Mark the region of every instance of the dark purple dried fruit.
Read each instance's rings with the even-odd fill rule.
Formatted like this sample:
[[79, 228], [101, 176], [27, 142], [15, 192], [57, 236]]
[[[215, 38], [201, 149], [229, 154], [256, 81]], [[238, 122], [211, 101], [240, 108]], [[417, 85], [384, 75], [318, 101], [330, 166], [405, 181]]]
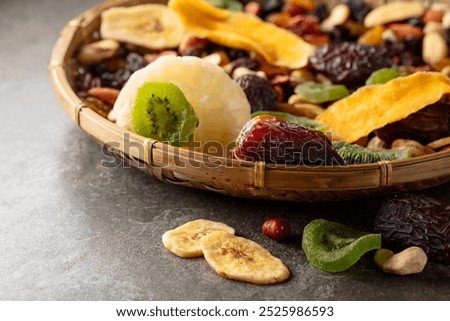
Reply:
[[312, 13], [312, 15], [316, 16], [319, 20], [320, 21], [322, 21], [327, 18], [329, 14], [327, 6], [324, 4], [318, 4]]
[[450, 45], [450, 28], [447, 28], [445, 31], [445, 37], [448, 45]]
[[362, 0], [347, 0], [342, 3], [346, 4], [349, 7], [351, 11], [351, 15], [352, 19], [359, 22], [363, 22], [368, 13], [373, 9]]
[[295, 123], [270, 115], [260, 115], [251, 119], [243, 128], [237, 140], [236, 146], [232, 153], [233, 157], [251, 161], [263, 161], [267, 163], [280, 163], [302, 165], [342, 165], [346, 163], [332, 147], [331, 143], [323, 133], [303, 127]]
[[133, 73], [138, 70], [144, 68], [147, 64], [147, 60], [142, 56], [137, 53], [131, 53], [126, 56], [127, 67], [126, 65], [127, 70], [131, 73]]
[[328, 77], [333, 83], [344, 84], [351, 88], [355, 88], [364, 85], [365, 81], [374, 71], [387, 67], [391, 67], [393, 64], [394, 53], [389, 46], [380, 46], [382, 47], [364, 45], [351, 42], [336, 43], [328, 44], [317, 48], [313, 55], [310, 58], [310, 64], [316, 71], [321, 73]]
[[240, 77], [235, 80], [241, 87], [244, 91], [251, 106], [251, 112], [254, 112], [263, 110], [267, 110], [271, 111], [274, 110], [277, 102], [278, 95], [273, 86], [265, 79], [256, 75], [252, 74], [248, 74]]
[[231, 72], [240, 67], [244, 67], [251, 70], [255, 70], [255, 71], [260, 67], [260, 63], [254, 59], [250, 57], [244, 57], [236, 59], [232, 63], [232, 67], [233, 65]]
[[281, 9], [283, 5], [283, 1], [281, 0], [240, 0], [241, 3], [245, 5], [250, 2], [252, 1], [256, 2], [261, 5], [262, 15], [266, 15], [272, 12], [279, 11], [281, 11]]
[[436, 140], [450, 135], [450, 108], [449, 104], [441, 103], [436, 103], [408, 116], [407, 118], [387, 125], [380, 129], [376, 130], [376, 135], [389, 144], [398, 138], [416, 140], [425, 145]]
[[409, 24], [413, 26], [423, 28], [424, 26], [424, 24], [421, 19], [417, 18], [412, 18], [407, 21], [407, 24]]
[[422, 195], [414, 194], [404, 194], [398, 195], [386, 201], [382, 206], [375, 220], [375, 230], [381, 233], [385, 242], [400, 248], [406, 248], [412, 246], [419, 246], [426, 252], [430, 259], [450, 263], [450, 204]]
[[338, 25], [333, 28], [333, 29], [330, 34], [330, 36], [333, 42], [337, 42], [354, 41], [359, 37], [352, 35], [351, 30], [344, 25]]

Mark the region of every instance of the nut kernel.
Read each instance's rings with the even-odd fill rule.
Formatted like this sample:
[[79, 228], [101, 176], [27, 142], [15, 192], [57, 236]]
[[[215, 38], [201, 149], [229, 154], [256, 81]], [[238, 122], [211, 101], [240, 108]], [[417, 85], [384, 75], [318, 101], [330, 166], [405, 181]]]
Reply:
[[399, 253], [395, 254], [387, 259], [382, 265], [382, 270], [387, 273], [393, 273], [398, 275], [402, 275], [415, 274], [422, 272], [426, 265], [428, 260], [426, 253], [419, 247], [413, 246]]

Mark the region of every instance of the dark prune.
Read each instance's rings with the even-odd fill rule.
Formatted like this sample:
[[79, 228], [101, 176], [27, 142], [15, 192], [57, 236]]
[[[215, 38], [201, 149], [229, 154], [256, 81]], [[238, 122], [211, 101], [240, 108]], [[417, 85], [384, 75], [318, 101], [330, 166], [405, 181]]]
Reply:
[[318, 47], [314, 53], [310, 58], [310, 63], [312, 68], [326, 76], [334, 83], [344, 84], [351, 88], [355, 88], [364, 85], [365, 81], [374, 71], [387, 67], [391, 67], [393, 64], [394, 51], [392, 51], [390, 47], [386, 46], [377, 47], [350, 42], [343, 42], [339, 43], [334, 43]]
[[231, 152], [233, 157], [250, 161], [263, 161], [267, 163], [278, 163], [302, 165], [342, 165], [346, 163], [343, 160], [332, 147], [331, 143], [323, 133], [313, 130], [308, 129], [297, 124], [271, 115], [261, 115], [253, 118], [244, 126], [237, 140], [235, 149]]
[[436, 103], [408, 116], [407, 118], [401, 120], [387, 125], [380, 129], [376, 130], [376, 135], [389, 144], [398, 138], [415, 140], [425, 145], [440, 138], [446, 137], [450, 135], [450, 108], [449, 104], [441, 103]]
[[368, 13], [373, 9], [362, 0], [347, 0], [342, 3], [346, 4], [349, 7], [351, 11], [351, 15], [352, 19], [359, 22], [363, 22]]
[[283, 4], [284, 1], [280, 0], [240, 0], [241, 3], [245, 5], [252, 1], [256, 2], [261, 5], [262, 15], [266, 15], [272, 12], [279, 11], [281, 11]]
[[422, 195], [416, 194], [404, 194], [395, 196], [384, 203], [378, 213], [375, 222], [375, 229], [382, 234], [383, 241], [397, 248], [404, 248], [412, 246], [419, 246], [426, 252], [430, 259], [450, 263], [450, 204]]
[[236, 81], [241, 87], [244, 91], [251, 106], [251, 111], [254, 112], [264, 110], [274, 110], [278, 99], [278, 95], [273, 86], [265, 79], [256, 75], [252, 74], [247, 74], [236, 79]]

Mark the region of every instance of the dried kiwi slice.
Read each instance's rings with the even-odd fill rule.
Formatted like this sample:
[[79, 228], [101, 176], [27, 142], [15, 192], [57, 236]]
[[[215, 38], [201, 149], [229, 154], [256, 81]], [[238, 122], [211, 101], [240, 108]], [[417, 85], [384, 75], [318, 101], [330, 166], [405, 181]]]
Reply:
[[383, 68], [373, 72], [366, 82], [366, 85], [383, 84], [384, 84], [391, 80], [399, 77], [404, 76], [404, 74], [398, 70], [393, 68]]
[[148, 82], [138, 89], [132, 112], [132, 125], [135, 132], [140, 135], [157, 140], [162, 141], [175, 146], [182, 146], [189, 142], [198, 124], [198, 119], [192, 106], [187, 100], [182, 91], [175, 85], [171, 83], [157, 82]]
[[297, 124], [304, 127], [315, 130], [320, 131], [324, 133], [326, 132], [326, 125], [309, 118], [305, 117], [296, 116], [288, 113], [283, 112], [263, 111], [258, 111], [251, 114], [252, 119], [253, 118], [260, 115], [272, 115]]
[[297, 85], [294, 90], [295, 94], [300, 94], [308, 100], [314, 103], [322, 103], [334, 101], [344, 98], [350, 94], [350, 93], [346, 86], [342, 85], [326, 85], [309, 81], [302, 84]]
[[342, 224], [320, 219], [311, 221], [304, 229], [302, 241], [302, 248], [309, 262], [317, 268], [327, 272], [340, 272], [346, 270], [357, 262], [363, 254], [372, 250], [381, 248], [381, 234], [369, 234], [355, 230]]

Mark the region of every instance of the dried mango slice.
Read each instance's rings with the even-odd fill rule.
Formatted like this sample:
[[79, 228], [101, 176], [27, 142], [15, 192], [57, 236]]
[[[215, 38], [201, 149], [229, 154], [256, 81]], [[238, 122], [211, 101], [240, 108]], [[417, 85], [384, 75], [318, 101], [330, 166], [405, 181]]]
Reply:
[[168, 6], [176, 12], [177, 12], [181, 20], [187, 31], [199, 37], [206, 38], [221, 45], [248, 50], [256, 53], [273, 65], [292, 68], [301, 68], [307, 65], [309, 56], [314, 52], [315, 46], [311, 45], [292, 33], [269, 23], [263, 21], [256, 16], [240, 12], [233, 12], [217, 8], [202, 0], [170, 0]]
[[441, 99], [444, 94], [450, 93], [450, 79], [441, 73], [435, 72], [418, 72], [408, 76], [394, 79], [382, 85], [367, 86], [358, 90], [351, 95], [343, 99], [336, 102], [316, 118], [316, 120], [326, 124], [334, 136], [349, 142], [354, 142], [367, 135], [372, 131], [394, 122], [401, 120], [431, 104], [436, 102]]

